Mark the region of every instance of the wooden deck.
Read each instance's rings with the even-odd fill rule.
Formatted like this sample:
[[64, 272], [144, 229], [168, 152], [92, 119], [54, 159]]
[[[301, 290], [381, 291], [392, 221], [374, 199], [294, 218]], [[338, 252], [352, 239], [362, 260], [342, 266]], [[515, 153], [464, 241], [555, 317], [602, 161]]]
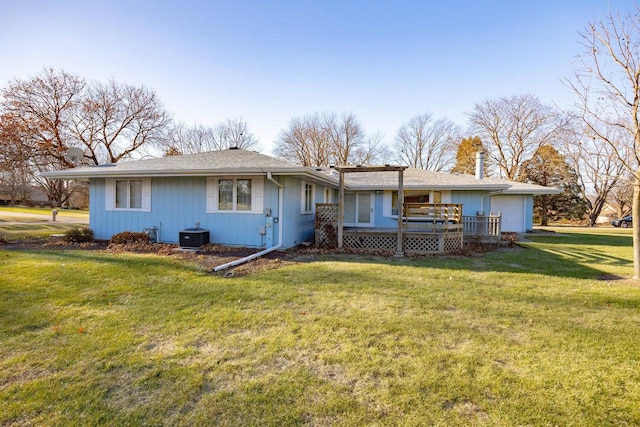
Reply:
[[[417, 206], [405, 206], [405, 214], [402, 218], [402, 251], [407, 254], [434, 254], [455, 252], [463, 248], [465, 235], [477, 239], [482, 238], [482, 241], [492, 242], [500, 240], [500, 216], [472, 217], [461, 217], [462, 205], [452, 204], [433, 204]], [[343, 227], [343, 248], [352, 250], [396, 252], [398, 247], [398, 228], [379, 228]], [[338, 210], [336, 204], [317, 204], [316, 209], [315, 240], [317, 246], [337, 248], [337, 220]]]

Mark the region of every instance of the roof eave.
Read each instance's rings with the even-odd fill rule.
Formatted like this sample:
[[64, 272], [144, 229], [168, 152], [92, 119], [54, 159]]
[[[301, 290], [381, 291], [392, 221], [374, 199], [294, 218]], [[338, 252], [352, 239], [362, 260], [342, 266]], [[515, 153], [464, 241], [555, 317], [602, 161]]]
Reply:
[[297, 168], [267, 167], [259, 168], [239, 168], [217, 169], [185, 169], [163, 170], [141, 170], [101, 169], [77, 170], [71, 169], [60, 171], [43, 172], [41, 175], [48, 178], [59, 179], [118, 178], [143, 178], [201, 176], [230, 176], [253, 175], [263, 175], [270, 172], [275, 175], [298, 176], [305, 176], [313, 178], [314, 180], [336, 186], [338, 185], [337, 180], [326, 175], [304, 167]]
[[[403, 184], [403, 190], [422, 190], [426, 189], [438, 191], [456, 190], [459, 191], [493, 191], [506, 190], [510, 186], [506, 185], [440, 185], [418, 184]], [[397, 190], [399, 185], [365, 185], [349, 184], [349, 188], [353, 190], [365, 191], [386, 190]]]
[[511, 189], [504, 191], [504, 194], [513, 195], [554, 195], [561, 194], [563, 191], [555, 188], [547, 188], [543, 189], [531, 189], [527, 190], [523, 189]]

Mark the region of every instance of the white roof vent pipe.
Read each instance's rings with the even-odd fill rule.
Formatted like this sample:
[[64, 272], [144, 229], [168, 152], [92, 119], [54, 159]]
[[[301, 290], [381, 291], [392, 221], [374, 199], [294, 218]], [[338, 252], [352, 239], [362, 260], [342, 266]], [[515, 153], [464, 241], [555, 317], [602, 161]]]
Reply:
[[485, 153], [481, 151], [480, 151], [476, 153], [476, 164], [475, 173], [476, 179], [483, 179], [484, 175], [484, 169]]

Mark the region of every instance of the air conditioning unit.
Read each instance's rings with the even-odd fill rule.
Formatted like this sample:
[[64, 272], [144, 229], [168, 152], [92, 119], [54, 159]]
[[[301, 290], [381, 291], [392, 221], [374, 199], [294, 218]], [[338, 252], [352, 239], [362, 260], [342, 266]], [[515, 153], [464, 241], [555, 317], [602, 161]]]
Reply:
[[210, 231], [202, 228], [187, 228], [179, 232], [179, 243], [181, 247], [193, 248], [197, 248], [201, 246], [210, 242]]

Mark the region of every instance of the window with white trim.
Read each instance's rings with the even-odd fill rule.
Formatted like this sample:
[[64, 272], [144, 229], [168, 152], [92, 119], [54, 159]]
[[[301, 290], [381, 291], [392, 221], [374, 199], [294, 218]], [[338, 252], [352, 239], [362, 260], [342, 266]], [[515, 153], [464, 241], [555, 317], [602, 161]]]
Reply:
[[207, 180], [207, 204], [206, 208], [208, 213], [228, 212], [262, 213], [263, 197], [263, 188], [264, 182], [262, 177], [209, 177]]
[[105, 182], [105, 206], [106, 210], [130, 210], [151, 211], [151, 193], [150, 188], [151, 186], [150, 179], [119, 179], [107, 179]]
[[301, 214], [309, 214], [314, 212], [314, 199], [315, 187], [312, 183], [302, 182], [301, 188], [302, 192], [301, 197]]

